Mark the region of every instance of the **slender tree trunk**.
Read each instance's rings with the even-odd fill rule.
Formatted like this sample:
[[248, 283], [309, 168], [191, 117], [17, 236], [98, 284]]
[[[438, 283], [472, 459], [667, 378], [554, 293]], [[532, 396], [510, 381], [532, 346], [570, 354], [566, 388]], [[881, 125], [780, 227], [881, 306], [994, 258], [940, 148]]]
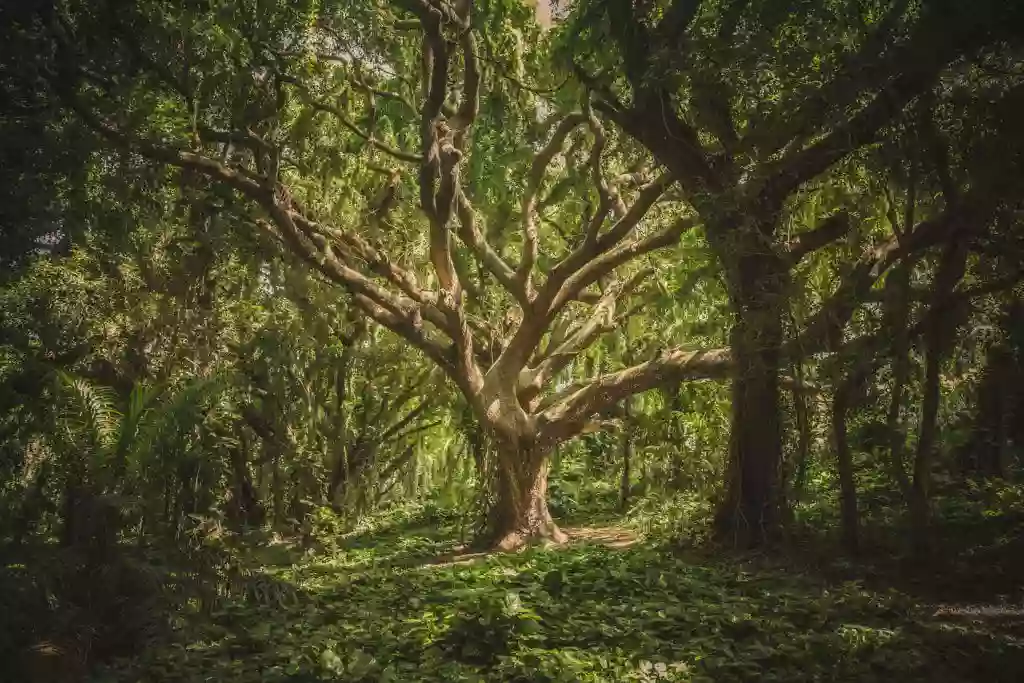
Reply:
[[845, 381], [837, 388], [833, 400], [832, 416], [833, 438], [837, 458], [840, 492], [840, 511], [843, 546], [853, 555], [859, 551], [859, 518], [856, 486], [853, 469], [852, 456], [848, 441], [848, 429], [847, 424], [849, 410], [864, 378], [857, 373]]
[[338, 453], [328, 483], [326, 495], [327, 500], [336, 512], [341, 512], [344, 497], [346, 492], [350, 469], [350, 462], [355, 460], [356, 456], [350, 450], [348, 446], [342, 446], [337, 449]]
[[272, 489], [273, 524], [275, 528], [281, 525], [283, 513], [284, 487], [284, 483], [281, 471], [281, 465], [282, 455], [279, 449], [275, 447], [272, 453], [272, 472], [271, 481]]
[[759, 546], [777, 534], [780, 519], [778, 486], [782, 455], [781, 396], [779, 382], [781, 327], [779, 316], [770, 307], [748, 312], [734, 327], [731, 342], [737, 369], [732, 386], [732, 410], [729, 459], [725, 496], [716, 516], [716, 532], [719, 537], [738, 546]]
[[918, 556], [927, 556], [931, 552], [930, 488], [931, 470], [936, 444], [938, 411], [940, 399], [940, 381], [941, 363], [957, 325], [947, 310], [949, 297], [964, 274], [968, 252], [966, 240], [956, 233], [944, 251], [935, 280], [932, 308], [935, 312], [926, 328], [924, 336], [925, 360], [925, 373], [921, 422], [914, 467], [914, 474], [910, 500], [910, 512], [912, 528], [912, 544]]
[[502, 550], [513, 550], [534, 540], [544, 540], [557, 543], [564, 543], [568, 538], [551, 517], [547, 503], [548, 452], [534, 448], [521, 448], [500, 439], [498, 446], [498, 483], [497, 497], [491, 516], [495, 547]]
[[914, 466], [914, 473], [909, 504], [911, 518], [913, 546], [917, 555], [928, 555], [931, 549], [930, 534], [930, 479], [937, 427], [937, 415], [940, 396], [940, 358], [934, 349], [927, 352], [921, 424]]
[[77, 512], [80, 495], [80, 487], [78, 483], [69, 481], [65, 484], [62, 503], [62, 522], [60, 538], [61, 545], [65, 547], [71, 547], [75, 542], [78, 535], [78, 531], [76, 523], [78, 517]]
[[623, 460], [620, 484], [620, 510], [624, 512], [627, 508], [629, 503], [631, 487], [632, 441], [632, 419], [631, 402], [627, 399], [624, 405], [624, 414], [622, 436], [622, 454]]
[[790, 489], [789, 504], [795, 503], [802, 499], [806, 480], [806, 473], [809, 462], [812, 436], [811, 431], [810, 413], [806, 393], [800, 389], [804, 379], [803, 363], [801, 359], [795, 364], [797, 385], [793, 388], [792, 393], [797, 433], [797, 439], [795, 461], [790, 471], [792, 475], [792, 482]]
[[890, 403], [887, 418], [887, 432], [889, 440], [889, 465], [895, 482], [905, 500], [909, 499], [911, 486], [905, 468], [906, 435], [901, 425], [900, 420], [904, 391], [910, 375], [910, 349], [908, 328], [910, 271], [909, 264], [899, 263], [887, 278], [886, 283], [888, 325], [893, 339], [891, 358], [893, 381]]
[[[916, 260], [903, 260], [895, 266], [885, 281], [885, 319], [893, 341], [890, 357], [893, 377], [892, 393], [887, 418], [887, 430], [889, 441], [889, 465], [895, 482], [904, 500], [909, 500], [911, 485], [907, 475], [905, 462], [906, 434], [900, 422], [904, 390], [910, 378], [910, 346], [909, 327], [911, 278]], [[918, 166], [916, 162], [917, 149], [911, 149], [910, 154], [910, 163], [907, 181], [906, 201], [902, 229], [894, 201], [890, 205], [889, 220], [893, 230], [902, 241], [915, 225]]]
[[671, 470], [669, 480], [669, 486], [672, 491], [678, 491], [683, 488], [683, 442], [685, 434], [677, 414], [683, 412], [684, 407], [681, 386], [677, 384], [666, 390], [669, 406], [669, 420], [671, 437], [676, 447], [672, 449], [671, 462]]
[[242, 436], [238, 447], [231, 449], [231, 462], [235, 493], [242, 523], [246, 525], [261, 525], [265, 518], [265, 513], [257, 491], [252, 481], [246, 457], [246, 451], [249, 441]]

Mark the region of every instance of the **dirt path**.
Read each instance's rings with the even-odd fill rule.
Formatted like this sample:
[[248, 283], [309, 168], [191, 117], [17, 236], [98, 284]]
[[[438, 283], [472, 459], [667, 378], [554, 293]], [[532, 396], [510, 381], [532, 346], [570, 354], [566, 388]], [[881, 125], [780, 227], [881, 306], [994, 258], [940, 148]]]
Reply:
[[[633, 546], [639, 541], [639, 537], [632, 531], [620, 526], [611, 525], [604, 526], [564, 527], [563, 530], [569, 535], [569, 545], [581, 543], [589, 543], [601, 545], [615, 549], [623, 549]], [[440, 556], [428, 562], [423, 566], [437, 566], [441, 567], [470, 564], [499, 552], [491, 550], [479, 551], [472, 551], [466, 546], [459, 546], [454, 551]]]
[[570, 543], [588, 542], [603, 545], [610, 548], [619, 549], [627, 548], [636, 544], [639, 540], [638, 536], [631, 530], [618, 526], [600, 526], [572, 527], [564, 529], [570, 537]]

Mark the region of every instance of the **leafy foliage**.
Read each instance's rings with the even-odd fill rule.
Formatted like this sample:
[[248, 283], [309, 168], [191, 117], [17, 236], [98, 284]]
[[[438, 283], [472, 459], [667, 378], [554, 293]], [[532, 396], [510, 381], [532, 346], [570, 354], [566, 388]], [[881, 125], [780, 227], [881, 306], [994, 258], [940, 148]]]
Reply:
[[[0, 649], [20, 680], [464, 680], [469, 681], [1018, 680], [1023, 675], [1019, 637], [1024, 411], [1024, 310], [1021, 306], [1024, 4], [1008, 2], [587, 0], [559, 4], [554, 25], [537, 25], [534, 4], [517, 0], [360, 2], [42, 0], [0, 8], [0, 143], [9, 153], [0, 178], [0, 612], [13, 615]], [[476, 554], [477, 546], [527, 547], [518, 555]]]
[[643, 544], [623, 550], [585, 544], [559, 550], [535, 550], [511, 556], [430, 561], [451, 546], [451, 541], [415, 518], [345, 542], [335, 556], [262, 568], [268, 579], [287, 582], [299, 591], [298, 603], [288, 607], [252, 600], [231, 603], [208, 619], [185, 616], [169, 645], [111, 669], [102, 680], [146, 680], [190, 681], [214, 674], [232, 680], [350, 680], [741, 681], [754, 676], [774, 680], [966, 680], [982, 674], [994, 680], [1017, 680], [1024, 658], [1018, 642], [987, 621], [971, 630], [958, 617], [936, 615], [936, 607], [896, 592], [868, 588], [856, 581], [830, 583], [811, 573], [784, 571], [769, 565], [683, 554], [665, 545]]

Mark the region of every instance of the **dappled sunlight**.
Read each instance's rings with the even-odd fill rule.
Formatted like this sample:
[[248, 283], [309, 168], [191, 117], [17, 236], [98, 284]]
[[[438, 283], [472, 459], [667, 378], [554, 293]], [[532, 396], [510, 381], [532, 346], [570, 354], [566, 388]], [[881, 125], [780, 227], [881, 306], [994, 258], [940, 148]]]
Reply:
[[[667, 546], [641, 543], [623, 529], [586, 527], [575, 530], [574, 543], [558, 548], [460, 556], [419, 564], [351, 560], [346, 553], [273, 569], [274, 576], [292, 584], [300, 594], [294, 602], [229, 602], [209, 617], [187, 619], [169, 642], [120, 667], [116, 680], [187, 681], [200, 672], [217, 680], [354, 680], [447, 681], [478, 674], [495, 681], [596, 681], [663, 680], [696, 681], [802, 680], [961, 681], [982, 665], [989, 680], [1015, 682], [1024, 671], [1022, 642], [988, 623], [958, 624], [898, 593], [868, 591], [853, 583], [830, 585], [817, 578], [721, 560], [696, 565]], [[403, 552], [395, 537], [383, 536], [377, 544], [350, 552], [392, 558]], [[628, 539], [629, 548], [613, 546]]]
[[0, 4], [0, 609], [0, 683], [651, 683], [1024, 682], [1024, 21], [1023, 0], [17, 0]]

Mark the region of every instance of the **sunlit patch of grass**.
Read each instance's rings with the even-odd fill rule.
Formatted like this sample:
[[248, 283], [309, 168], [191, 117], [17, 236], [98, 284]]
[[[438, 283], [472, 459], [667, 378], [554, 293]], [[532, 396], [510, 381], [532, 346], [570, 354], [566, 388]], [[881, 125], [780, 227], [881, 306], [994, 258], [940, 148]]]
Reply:
[[403, 533], [370, 534], [328, 556], [316, 556], [266, 571], [301, 592], [301, 599], [291, 606], [258, 604], [250, 599], [236, 601], [208, 616], [188, 615], [174, 638], [131, 662], [121, 662], [100, 679], [117, 683], [132, 681], [561, 681], [965, 681], [982, 664], [988, 680], [1024, 680], [1024, 645], [995, 631], [957, 632], [938, 628], [928, 611], [896, 592], [876, 593], [854, 582], [830, 586], [818, 579], [778, 570], [754, 569], [730, 559], [697, 564], [663, 546], [647, 543], [619, 550], [586, 543], [557, 549], [534, 548], [515, 555], [489, 555], [464, 565], [432, 565], [430, 556], [454, 548], [454, 540], [430, 530], [403, 529]]

